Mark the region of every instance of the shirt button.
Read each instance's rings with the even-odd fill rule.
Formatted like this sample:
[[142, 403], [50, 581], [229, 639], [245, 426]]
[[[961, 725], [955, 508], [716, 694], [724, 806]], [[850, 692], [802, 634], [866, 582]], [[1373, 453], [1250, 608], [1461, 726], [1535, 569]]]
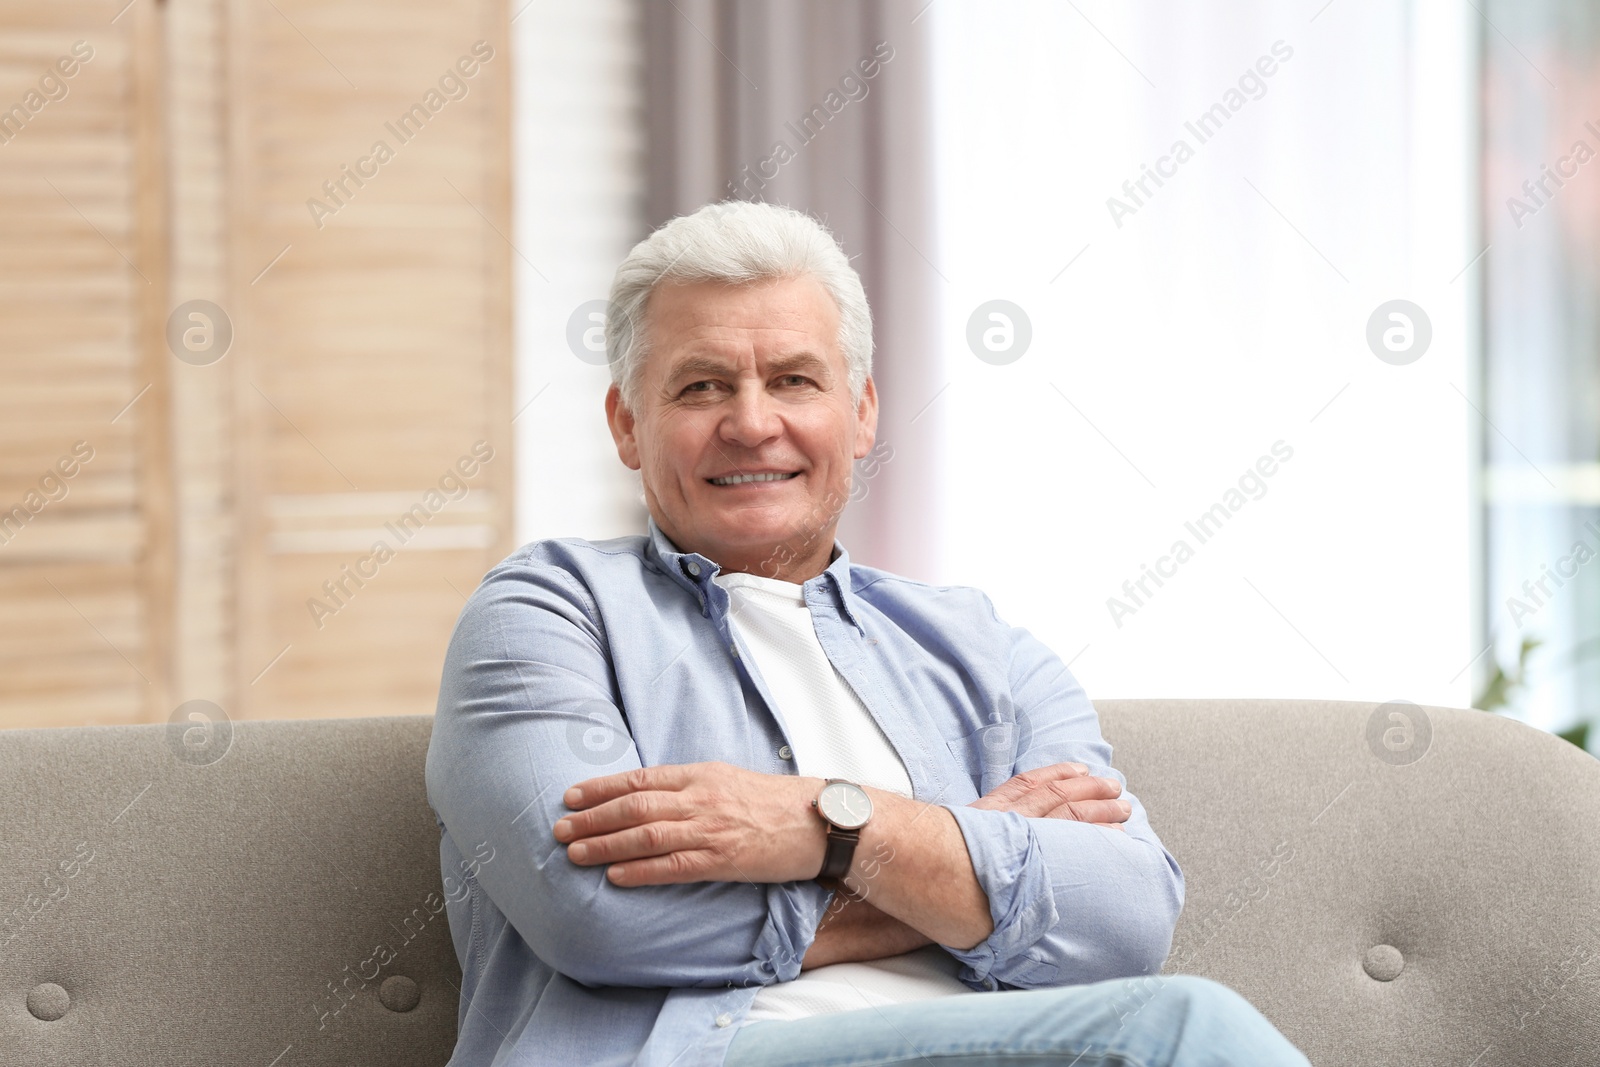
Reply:
[[691, 576], [699, 576], [701, 569], [697, 562], [691, 561], [687, 563], [687, 569]]
[[779, 758], [787, 761], [793, 759], [793, 752], [790, 746], [784, 744], [778, 751]]
[[729, 651], [732, 658], [737, 659], [739, 658], [739, 653], [736, 644], [729, 644]]
[[730, 1025], [732, 1021], [732, 1016], [728, 1013], [721, 1013], [716, 1016], [715, 1021], [716, 1026], [720, 1028], [724, 1028]]

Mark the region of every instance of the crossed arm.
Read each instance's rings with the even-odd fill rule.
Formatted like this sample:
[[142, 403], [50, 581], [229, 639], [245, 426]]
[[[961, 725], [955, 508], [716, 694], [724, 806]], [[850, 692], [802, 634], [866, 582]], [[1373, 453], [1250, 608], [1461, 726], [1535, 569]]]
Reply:
[[[606, 877], [619, 887], [704, 881], [777, 882], [808, 879], [822, 867], [826, 828], [810, 804], [824, 783], [818, 778], [762, 774], [715, 762], [642, 768], [576, 783], [563, 797], [574, 813], [555, 822], [552, 833], [575, 865], [607, 865]], [[858, 899], [840, 895], [822, 917], [801, 969], [845, 961], [878, 959], [934, 943], [971, 950], [994, 931], [988, 898], [980, 885], [961, 830], [948, 809], [868, 786], [875, 814], [863, 831], [844, 884]], [[1014, 776], [970, 806], [1018, 813], [1026, 817], [1072, 819], [1120, 830], [1131, 809], [1116, 779], [1090, 776], [1084, 763], [1060, 763]]]

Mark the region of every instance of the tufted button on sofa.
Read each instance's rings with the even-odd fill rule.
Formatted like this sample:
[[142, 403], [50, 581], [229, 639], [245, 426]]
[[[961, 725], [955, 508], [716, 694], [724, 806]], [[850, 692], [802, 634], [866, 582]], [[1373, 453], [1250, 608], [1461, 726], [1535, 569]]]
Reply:
[[[164, 1067], [178, 1063], [311, 1067], [357, 1064], [438, 1067], [449, 1060], [458, 1023], [460, 975], [445, 916], [436, 824], [423, 790], [430, 717], [232, 722], [201, 714], [167, 725], [0, 731], [0, 1064], [46, 1067]], [[1096, 702], [1117, 762], [1187, 876], [1186, 903], [1163, 974], [1204, 974], [1243, 993], [1321, 1067], [1350, 1064], [1593, 1067], [1600, 1063], [1600, 762], [1554, 737], [1485, 713], [1393, 702], [1109, 700]], [[1132, 1015], [1158, 990], [1162, 975], [1127, 980], [1124, 1010]]]

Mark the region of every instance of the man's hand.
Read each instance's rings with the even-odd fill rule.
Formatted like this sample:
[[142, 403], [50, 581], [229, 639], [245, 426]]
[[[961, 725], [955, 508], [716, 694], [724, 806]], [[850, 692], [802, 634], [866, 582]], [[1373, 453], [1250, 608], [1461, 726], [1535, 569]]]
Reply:
[[1013, 811], [1028, 817], [1043, 817], [1078, 820], [1121, 831], [1131, 812], [1131, 802], [1119, 799], [1122, 785], [1114, 779], [1089, 776], [1086, 765], [1075, 763], [1058, 763], [1015, 775], [970, 805], [978, 808]]
[[719, 761], [689, 764], [652, 766], [578, 782], [565, 793], [566, 806], [577, 810], [554, 823], [555, 839], [568, 843], [568, 859], [579, 865], [609, 864], [607, 878], [621, 886], [709, 881], [778, 882], [811, 879], [823, 867], [827, 827], [810, 805], [825, 784], [823, 778], [762, 774]]

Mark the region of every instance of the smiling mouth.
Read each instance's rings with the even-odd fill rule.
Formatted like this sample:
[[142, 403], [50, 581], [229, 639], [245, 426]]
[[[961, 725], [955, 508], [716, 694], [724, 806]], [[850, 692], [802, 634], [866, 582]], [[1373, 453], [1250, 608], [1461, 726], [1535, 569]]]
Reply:
[[709, 484], [720, 486], [732, 486], [766, 482], [786, 481], [798, 476], [800, 472], [734, 475], [726, 477], [705, 479]]

